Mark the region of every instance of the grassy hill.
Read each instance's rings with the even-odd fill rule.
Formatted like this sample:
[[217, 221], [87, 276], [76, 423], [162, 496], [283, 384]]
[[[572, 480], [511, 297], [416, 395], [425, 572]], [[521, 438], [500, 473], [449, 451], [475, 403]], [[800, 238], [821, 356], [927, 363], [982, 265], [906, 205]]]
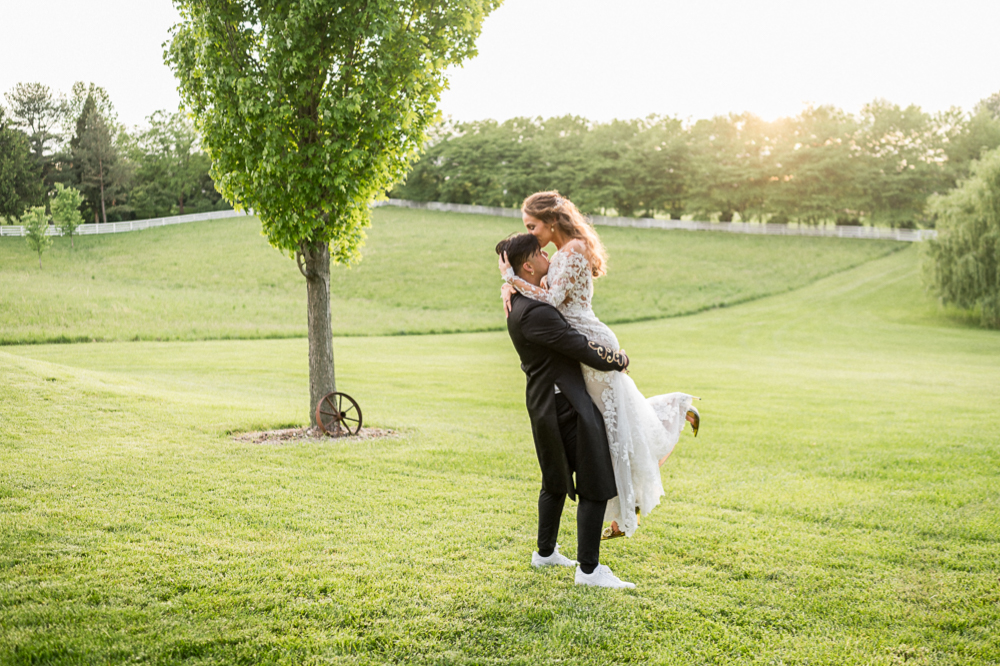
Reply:
[[[539, 664], [999, 664], [1000, 450], [1000, 335], [944, 318], [920, 288], [914, 247], [779, 295], [692, 316], [618, 325], [615, 331], [633, 357], [632, 376], [646, 395], [682, 389], [702, 396], [703, 430], [696, 440], [686, 435], [662, 472], [667, 495], [633, 538], [605, 544], [601, 559], [639, 588], [623, 593], [576, 588], [570, 572], [531, 570], [538, 474], [523, 402], [523, 376], [504, 332], [336, 339], [339, 387], [358, 398], [370, 424], [397, 428], [401, 435], [382, 441], [263, 445], [234, 442], [227, 432], [302, 423], [308, 399], [305, 339], [10, 346], [0, 349], [0, 659], [8, 663]], [[481, 247], [475, 257], [423, 255], [413, 247], [428, 231], [390, 214], [382, 229], [412, 232], [406, 241], [373, 233], [368, 269], [390, 277], [393, 260], [418, 256], [435, 276], [485, 262], [481, 288], [495, 293], [492, 259]], [[714, 244], [734, 243], [734, 264], [754, 275], [787, 269], [752, 260], [762, 254], [806, 266], [805, 252], [754, 250], [753, 239], [663, 234], [661, 250], [691, 243], [670, 265], [713, 256]], [[374, 314], [411, 307], [418, 269], [398, 264], [401, 287], [370, 285]], [[508, 227], [487, 220], [445, 217], [424, 249], [449, 241], [468, 219], [483, 246]], [[456, 278], [444, 303], [478, 303], [479, 296]], [[560, 541], [569, 555], [575, 553], [575, 525], [569, 504]], [[622, 273], [629, 233], [607, 235]], [[193, 279], [150, 271], [154, 285]]]
[[[0, 344], [103, 340], [176, 340], [280, 338], [306, 336], [305, 284], [293, 261], [267, 245], [256, 219], [236, 219], [188, 224], [123, 234], [77, 238], [75, 253], [62, 238], [44, 258], [42, 271], [22, 238], [0, 238]], [[332, 279], [334, 332], [339, 336], [491, 330], [503, 328], [494, 247], [498, 240], [522, 228], [517, 220], [391, 208], [377, 208], [362, 262], [355, 268], [336, 267]], [[597, 283], [596, 312], [610, 323], [674, 316], [737, 303], [792, 289], [904, 247], [899, 243], [841, 239], [748, 236], [716, 233], [600, 228], [611, 254], [611, 274]]]

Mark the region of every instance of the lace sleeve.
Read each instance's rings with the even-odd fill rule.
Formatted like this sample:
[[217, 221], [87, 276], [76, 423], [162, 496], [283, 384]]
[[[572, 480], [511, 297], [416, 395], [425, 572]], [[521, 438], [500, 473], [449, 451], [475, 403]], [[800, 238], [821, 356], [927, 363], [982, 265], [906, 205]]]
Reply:
[[547, 303], [557, 307], [559, 303], [553, 302], [553, 295], [551, 291], [543, 287], [536, 286], [516, 276], [511, 269], [505, 276], [506, 281], [510, 284], [522, 294], [535, 300]]
[[548, 288], [538, 287], [516, 276], [511, 268], [507, 273], [504, 278], [522, 294], [532, 299], [544, 302], [559, 308], [566, 300], [571, 291], [579, 285], [584, 285], [590, 270], [590, 265], [584, 254], [580, 250], [580, 244], [575, 241], [570, 243], [553, 257], [547, 277]]

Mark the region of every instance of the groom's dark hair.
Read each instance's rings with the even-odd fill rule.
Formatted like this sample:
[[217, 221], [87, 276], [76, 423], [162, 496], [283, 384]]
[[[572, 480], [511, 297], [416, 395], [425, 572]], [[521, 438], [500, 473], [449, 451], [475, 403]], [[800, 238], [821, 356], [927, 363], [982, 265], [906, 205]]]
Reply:
[[536, 237], [529, 233], [519, 233], [511, 236], [499, 242], [496, 247], [496, 253], [499, 255], [506, 251], [508, 260], [515, 272], [519, 272], [525, 262], [541, 249]]

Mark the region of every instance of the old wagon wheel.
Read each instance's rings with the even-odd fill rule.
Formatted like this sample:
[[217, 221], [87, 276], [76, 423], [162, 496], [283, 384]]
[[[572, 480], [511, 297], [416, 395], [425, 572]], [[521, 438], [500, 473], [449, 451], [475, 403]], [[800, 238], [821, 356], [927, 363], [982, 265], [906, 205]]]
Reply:
[[335, 392], [327, 395], [316, 405], [316, 422], [325, 433], [332, 436], [343, 435], [357, 435], [362, 426], [362, 413], [359, 405], [352, 397], [344, 393]]

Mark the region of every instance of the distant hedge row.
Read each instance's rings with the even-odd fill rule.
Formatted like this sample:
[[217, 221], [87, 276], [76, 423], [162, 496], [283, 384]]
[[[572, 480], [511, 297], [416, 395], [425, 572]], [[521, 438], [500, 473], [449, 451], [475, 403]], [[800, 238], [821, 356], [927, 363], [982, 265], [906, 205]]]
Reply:
[[416, 200], [516, 207], [530, 192], [556, 188], [587, 212], [641, 215], [693, 216], [699, 219], [805, 223], [874, 224], [901, 227], [934, 226], [934, 219], [926, 204], [931, 194], [948, 190], [969, 173], [969, 164], [985, 150], [1000, 146], [1000, 93], [982, 101], [970, 114], [957, 109], [931, 115], [914, 106], [904, 108], [882, 100], [866, 105], [857, 117], [830, 106], [810, 107], [797, 116], [768, 123], [749, 113], [717, 117], [686, 124], [675, 118], [653, 116], [643, 119], [599, 123], [573, 116], [544, 119], [515, 118], [502, 123], [491, 120], [441, 124], [432, 142], [407, 179], [390, 196]]

